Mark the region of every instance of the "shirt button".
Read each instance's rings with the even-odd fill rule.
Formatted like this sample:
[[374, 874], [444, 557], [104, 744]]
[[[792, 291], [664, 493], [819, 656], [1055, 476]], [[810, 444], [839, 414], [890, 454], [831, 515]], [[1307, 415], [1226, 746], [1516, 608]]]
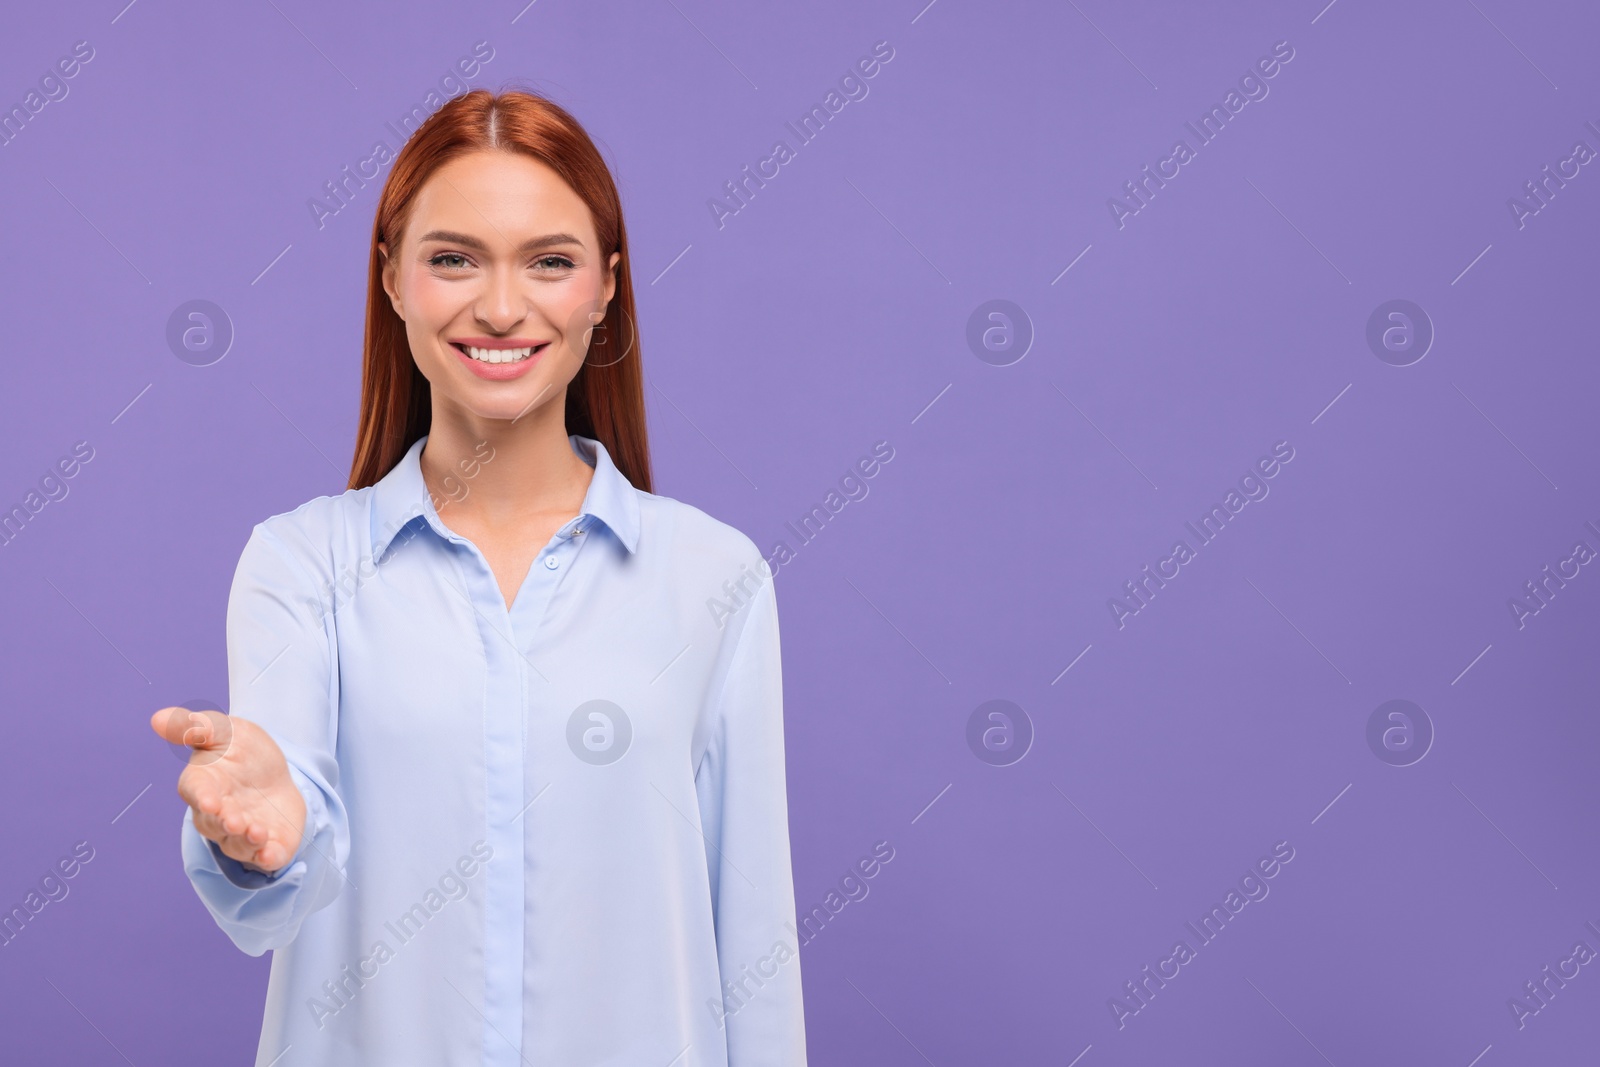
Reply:
[[544, 561], [546, 568], [553, 570], [559, 566], [559, 562], [554, 555], [547, 555]]

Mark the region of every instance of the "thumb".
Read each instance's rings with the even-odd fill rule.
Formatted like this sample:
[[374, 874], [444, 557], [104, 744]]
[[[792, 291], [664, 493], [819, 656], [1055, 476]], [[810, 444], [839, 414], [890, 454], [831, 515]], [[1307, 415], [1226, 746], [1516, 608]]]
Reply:
[[171, 744], [188, 746], [198, 751], [212, 751], [225, 749], [231, 739], [232, 729], [230, 720], [220, 712], [208, 709], [198, 711], [179, 706], [162, 708], [153, 714], [150, 723], [153, 731]]

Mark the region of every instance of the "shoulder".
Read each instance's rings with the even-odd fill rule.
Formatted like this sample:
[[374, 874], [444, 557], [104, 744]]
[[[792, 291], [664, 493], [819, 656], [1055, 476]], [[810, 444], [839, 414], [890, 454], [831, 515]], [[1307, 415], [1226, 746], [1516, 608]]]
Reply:
[[776, 646], [777, 602], [773, 569], [751, 537], [733, 525], [681, 500], [640, 492], [641, 522], [640, 556], [649, 556], [650, 573], [660, 579], [658, 588], [681, 603], [687, 625], [682, 632], [706, 633], [721, 650], [719, 657], [730, 656], [739, 646], [748, 644], [743, 635], [753, 627], [758, 634], [766, 634], [774, 651]]
[[370, 553], [370, 507], [373, 488], [367, 487], [338, 494], [318, 496], [289, 511], [273, 515], [258, 522], [252, 530], [241, 557], [240, 567], [280, 568], [288, 566], [302, 578], [309, 578], [321, 586], [337, 572]]
[[738, 573], [744, 566], [763, 574], [767, 565], [756, 543], [743, 531], [695, 506], [674, 498], [636, 490], [640, 508], [641, 536], [640, 547], [676, 567], [696, 571], [705, 568], [708, 572], [724, 576]]

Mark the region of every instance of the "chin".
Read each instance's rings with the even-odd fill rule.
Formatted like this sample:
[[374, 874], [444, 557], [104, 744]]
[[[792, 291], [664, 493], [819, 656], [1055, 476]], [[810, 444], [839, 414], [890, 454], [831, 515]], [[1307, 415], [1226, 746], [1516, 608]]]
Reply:
[[541, 386], [528, 389], [506, 390], [494, 396], [476, 395], [460, 405], [477, 418], [508, 421], [528, 416], [538, 407], [549, 401], [552, 390], [546, 390], [541, 399]]

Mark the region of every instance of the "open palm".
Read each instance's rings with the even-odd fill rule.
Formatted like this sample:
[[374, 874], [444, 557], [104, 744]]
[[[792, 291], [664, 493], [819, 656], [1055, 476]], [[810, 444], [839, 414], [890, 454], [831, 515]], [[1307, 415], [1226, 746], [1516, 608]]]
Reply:
[[298, 850], [306, 816], [304, 800], [290, 775], [284, 754], [268, 732], [249, 720], [232, 718], [215, 711], [194, 711], [170, 706], [152, 714], [151, 728], [170, 743], [187, 745], [191, 749], [189, 762], [180, 775], [176, 791], [193, 809], [195, 826], [202, 836], [217, 842], [224, 855], [269, 874], [284, 866]]

